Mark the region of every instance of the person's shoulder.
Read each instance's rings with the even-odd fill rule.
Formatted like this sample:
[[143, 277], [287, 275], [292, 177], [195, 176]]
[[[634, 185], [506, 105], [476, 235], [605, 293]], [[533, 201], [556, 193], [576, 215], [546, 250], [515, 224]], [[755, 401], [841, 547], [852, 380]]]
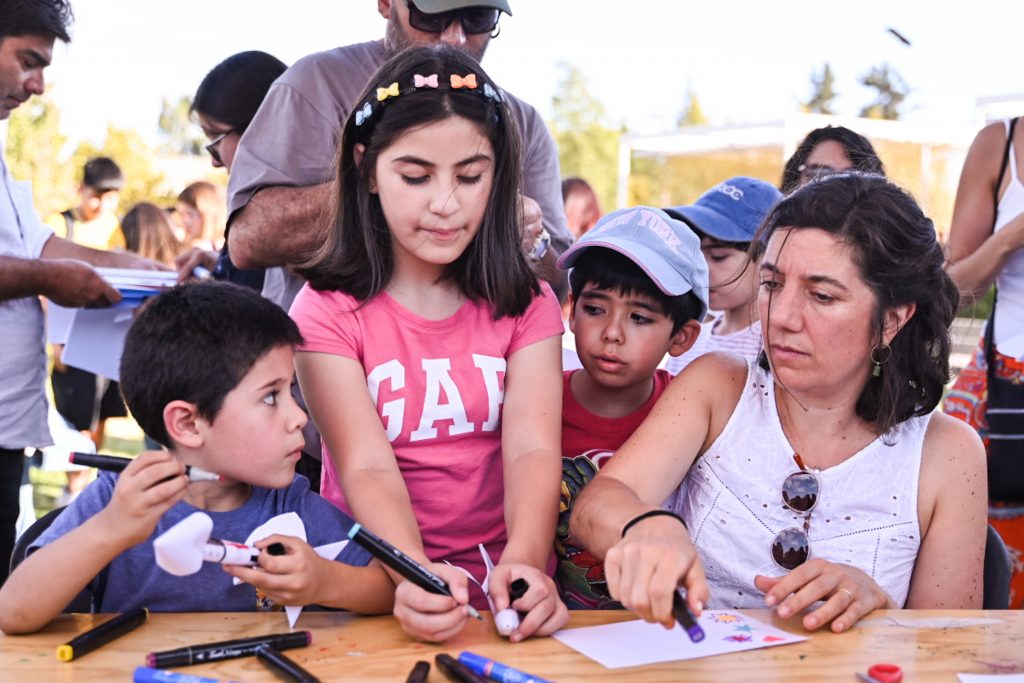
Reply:
[[360, 307], [360, 301], [350, 294], [337, 290], [319, 290], [315, 289], [307, 283], [300, 289], [291, 306], [290, 313], [300, 312], [308, 308], [329, 308], [337, 310], [356, 312]]
[[970, 425], [961, 420], [936, 410], [929, 417], [924, 438], [922, 457], [930, 461], [961, 462], [962, 466], [971, 469], [985, 467], [985, 449], [980, 437]]
[[306, 77], [318, 75], [325, 72], [338, 73], [337, 69], [349, 67], [353, 64], [361, 64], [372, 69], [376, 68], [383, 59], [384, 53], [382, 40], [376, 40], [342, 46], [309, 54], [296, 61], [281, 77], [281, 83], [293, 83], [298, 80], [304, 81]]
[[[976, 134], [969, 151], [984, 157], [1002, 156], [1007, 137], [1007, 126], [1005, 121], [999, 120], [985, 126]], [[1021, 125], [1019, 120], [1017, 126]]]

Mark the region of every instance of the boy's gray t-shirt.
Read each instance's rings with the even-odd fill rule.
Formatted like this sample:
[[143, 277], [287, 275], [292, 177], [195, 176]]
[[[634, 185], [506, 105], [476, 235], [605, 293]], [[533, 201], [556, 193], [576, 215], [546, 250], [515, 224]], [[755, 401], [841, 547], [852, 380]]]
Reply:
[[[153, 611], [175, 612], [254, 611], [267, 606], [258, 599], [255, 588], [247, 584], [233, 585], [232, 577], [214, 563], [204, 563], [200, 572], [182, 578], [170, 574], [156, 566], [153, 545], [155, 538], [189, 515], [200, 510], [184, 502], [179, 502], [165, 514], [150, 537], [125, 551], [110, 563], [103, 579], [99, 576], [90, 583], [94, 596], [102, 594], [101, 601], [93, 606], [94, 612], [121, 612], [144, 606]], [[213, 520], [213, 536], [227, 541], [244, 542], [253, 530], [274, 516], [293, 511], [304, 521], [309, 544], [315, 547], [345, 539], [353, 522], [348, 516], [325, 499], [310, 491], [308, 479], [297, 474], [291, 485], [283, 490], [254, 487], [250, 499], [238, 509], [226, 512], [205, 511]], [[116, 481], [116, 473], [102, 472], [29, 548], [29, 553], [52, 542], [79, 526], [106, 506], [111, 499]], [[371, 558], [363, 548], [350, 542], [335, 559], [352, 566], [366, 566]]]

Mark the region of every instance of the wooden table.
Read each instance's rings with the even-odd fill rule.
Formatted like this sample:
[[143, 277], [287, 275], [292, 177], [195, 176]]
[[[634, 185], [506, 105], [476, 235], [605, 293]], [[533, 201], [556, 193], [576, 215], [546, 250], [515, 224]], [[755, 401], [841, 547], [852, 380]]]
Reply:
[[[460, 635], [440, 647], [414, 642], [405, 635], [392, 617], [360, 617], [340, 613], [304, 612], [296, 627], [313, 631], [313, 644], [308, 648], [291, 650], [286, 653], [324, 681], [404, 681], [416, 660], [431, 661], [430, 682], [447, 681], [432, 663], [435, 653], [470, 650], [555, 681], [607, 681], [782, 682], [855, 681], [854, 673], [878, 662], [892, 662], [903, 668], [906, 683], [932, 681], [955, 682], [957, 673], [997, 673], [1024, 672], [1024, 611], [930, 611], [894, 610], [874, 612], [864, 624], [845, 634], [815, 633], [805, 642], [708, 658], [609, 671], [552, 638], [533, 639], [514, 645], [497, 636], [487, 614], [485, 623], [472, 621]], [[83, 681], [128, 681], [135, 667], [143, 664], [146, 653], [194, 644], [287, 631], [286, 619], [282, 613], [152, 614], [145, 626], [69, 664], [56, 661], [54, 648], [107, 617], [87, 615], [63, 615], [38, 634], [27, 636], [0, 636], [0, 679], [5, 683]], [[247, 682], [278, 681], [255, 657], [175, 669], [190, 674]], [[633, 619], [629, 612], [573, 612], [569, 628]], [[791, 632], [805, 633], [796, 620], [779, 620], [766, 610], [749, 610], [745, 613]]]

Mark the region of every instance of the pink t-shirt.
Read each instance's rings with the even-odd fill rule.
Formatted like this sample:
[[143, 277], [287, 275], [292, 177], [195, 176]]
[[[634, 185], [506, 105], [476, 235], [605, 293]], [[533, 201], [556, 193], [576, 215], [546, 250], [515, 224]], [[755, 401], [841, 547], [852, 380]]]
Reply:
[[[404, 478], [428, 557], [435, 561], [448, 561], [469, 570], [480, 581], [486, 572], [476, 544], [483, 543], [497, 563], [506, 542], [504, 514], [500, 422], [507, 360], [512, 353], [536, 342], [563, 333], [558, 301], [546, 283], [542, 283], [543, 291], [520, 317], [493, 320], [490, 305], [468, 301], [447, 320], [429, 321], [410, 312], [384, 292], [359, 309], [355, 298], [339, 292], [318, 292], [305, 285], [290, 309], [306, 340], [300, 351], [328, 353], [352, 358], [363, 364], [370, 392]], [[337, 471], [324, 443], [322, 494], [347, 512]]]

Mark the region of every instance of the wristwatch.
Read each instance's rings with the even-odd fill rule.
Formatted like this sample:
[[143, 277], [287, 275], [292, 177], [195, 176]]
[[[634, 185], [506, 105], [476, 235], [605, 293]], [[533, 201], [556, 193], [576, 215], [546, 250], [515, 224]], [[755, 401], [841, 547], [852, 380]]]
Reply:
[[529, 255], [532, 261], [539, 261], [547, 252], [551, 242], [550, 234], [544, 227], [533, 244], [533, 247]]

